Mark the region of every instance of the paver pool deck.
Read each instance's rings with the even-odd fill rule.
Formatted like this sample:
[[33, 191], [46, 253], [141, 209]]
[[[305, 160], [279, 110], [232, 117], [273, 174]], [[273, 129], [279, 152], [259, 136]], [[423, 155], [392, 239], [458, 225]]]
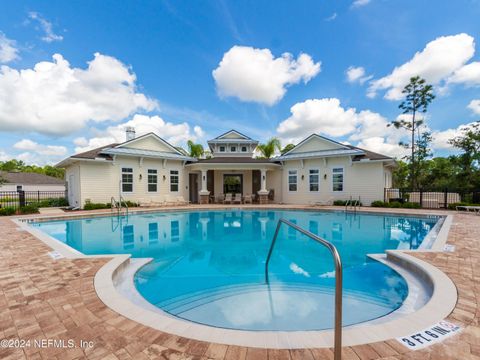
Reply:
[[[92, 342], [93, 347], [73, 348], [47, 346], [43, 348], [33, 345], [22, 348], [0, 348], [0, 359], [174, 359], [333, 359], [332, 348], [284, 350], [240, 347], [199, 341], [173, 335], [150, 328], [123, 317], [106, 306], [98, 297], [94, 288], [94, 275], [111, 258], [53, 259], [48, 255], [50, 248], [28, 232], [19, 230], [11, 218], [0, 218], [0, 339], [20, 339], [24, 340], [45, 339], [73, 340], [78, 346], [80, 340]], [[453, 221], [446, 244], [455, 245], [455, 252], [408, 252], [413, 255], [439, 268], [453, 280], [458, 292], [458, 300], [455, 308], [446, 320], [461, 326], [463, 330], [458, 334], [422, 350], [411, 351], [393, 339], [387, 341], [342, 348], [344, 360], [356, 359], [480, 359], [480, 311], [478, 305], [480, 298], [480, 216], [455, 212], [400, 209], [367, 209], [372, 211], [414, 214], [453, 214]], [[200, 210], [202, 206], [189, 206]]]

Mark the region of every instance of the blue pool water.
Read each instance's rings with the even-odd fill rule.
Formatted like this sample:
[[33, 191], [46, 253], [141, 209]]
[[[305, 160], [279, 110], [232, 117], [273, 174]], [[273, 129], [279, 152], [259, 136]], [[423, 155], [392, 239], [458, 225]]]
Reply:
[[112, 254], [129, 253], [138, 258], [150, 257], [154, 259], [138, 271], [135, 277], [135, 284], [141, 295], [151, 303], [173, 315], [199, 323], [220, 327], [250, 330], [319, 330], [333, 327], [334, 264], [326, 248], [283, 224], [270, 263], [270, 284], [266, 285], [264, 279], [265, 261], [278, 219], [285, 218], [335, 244], [341, 256], [344, 272], [344, 326], [374, 319], [386, 315], [399, 307], [408, 294], [407, 284], [403, 278], [390, 268], [368, 258], [366, 254], [381, 253], [388, 249], [416, 249], [437, 222], [439, 217], [404, 217], [389, 215], [356, 214], [340, 212], [302, 211], [260, 211], [239, 209], [228, 211], [194, 211], [154, 213], [131, 215], [127, 218], [109, 217], [35, 223], [31, 225], [85, 254]]

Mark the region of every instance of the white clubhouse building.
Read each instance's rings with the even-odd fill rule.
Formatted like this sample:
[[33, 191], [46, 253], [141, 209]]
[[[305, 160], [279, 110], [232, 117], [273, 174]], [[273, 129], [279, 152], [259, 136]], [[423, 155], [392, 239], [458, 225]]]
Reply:
[[396, 166], [393, 158], [349, 145], [345, 145], [315, 134], [310, 135], [285, 154], [271, 159], [254, 159], [254, 152], [258, 142], [233, 129], [207, 142], [213, 157], [206, 159], [194, 159], [152, 132], [135, 138], [135, 129], [127, 128], [127, 142], [106, 146], [71, 156], [56, 165], [65, 168], [68, 187], [68, 199], [71, 206], [82, 208], [87, 203], [109, 203], [112, 197], [118, 200], [120, 196], [133, 202], [162, 204], [171, 199], [181, 199], [193, 203], [223, 202], [225, 194], [241, 194], [242, 198], [250, 198], [259, 203], [314, 204], [330, 204], [335, 200], [360, 199], [365, 206], [376, 200], [383, 200], [385, 187], [391, 187], [392, 169]]

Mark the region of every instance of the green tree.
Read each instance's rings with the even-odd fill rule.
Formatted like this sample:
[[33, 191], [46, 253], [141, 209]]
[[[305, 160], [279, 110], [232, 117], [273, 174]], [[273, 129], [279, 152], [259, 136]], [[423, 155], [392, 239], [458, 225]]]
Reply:
[[293, 144], [289, 143], [280, 151], [282, 155], [291, 150], [296, 146]]
[[25, 166], [25, 163], [21, 160], [12, 159], [4, 162], [0, 162], [0, 170], [7, 171], [7, 172], [18, 171], [22, 171]]
[[411, 148], [410, 165], [410, 181], [412, 189], [417, 189], [417, 183], [415, 175], [416, 169], [415, 147], [416, 145], [415, 136], [420, 137], [420, 129], [424, 122], [423, 119], [417, 119], [418, 113], [426, 113], [428, 107], [435, 97], [432, 86], [427, 84], [426, 81], [418, 76], [410, 78], [409, 82], [401, 92], [406, 96], [399, 106], [403, 113], [411, 116], [409, 120], [402, 119], [393, 121], [388, 126], [394, 125], [393, 126], [398, 129], [402, 128], [410, 132], [411, 138], [410, 145], [407, 147]]
[[[416, 165], [414, 169], [414, 177], [416, 180], [417, 185], [421, 188], [425, 188], [429, 184], [426, 180], [428, 174], [429, 168], [429, 162], [428, 160], [432, 157], [433, 153], [430, 147], [432, 141], [432, 137], [431, 133], [427, 131], [422, 133], [418, 139], [415, 144], [415, 150], [414, 155], [416, 160]], [[406, 158], [409, 159], [409, 157]]]
[[204, 149], [202, 145], [194, 143], [192, 140], [188, 140], [187, 145], [189, 150], [189, 154], [191, 157], [200, 158], [204, 153]]
[[397, 166], [393, 172], [392, 177], [393, 187], [402, 189], [408, 187], [408, 179], [409, 165], [404, 161], [400, 160], [398, 161], [397, 162]]
[[457, 175], [462, 186], [461, 188], [468, 189], [478, 188], [480, 186], [479, 181], [480, 175], [479, 171], [480, 155], [480, 120], [470, 125], [463, 127], [461, 131], [461, 135], [449, 140], [449, 143], [461, 151], [461, 154], [457, 157], [460, 170]]
[[258, 144], [257, 149], [261, 154], [260, 158], [264, 158], [269, 159], [274, 155], [276, 150], [280, 151], [281, 148], [281, 144], [279, 139], [274, 137], [270, 139], [264, 144]]

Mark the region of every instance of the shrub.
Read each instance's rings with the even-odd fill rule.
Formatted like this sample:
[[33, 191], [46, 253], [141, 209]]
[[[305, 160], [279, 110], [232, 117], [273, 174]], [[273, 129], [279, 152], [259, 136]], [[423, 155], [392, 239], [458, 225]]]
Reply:
[[333, 205], [340, 206], [345, 206], [346, 202], [346, 200], [335, 200], [333, 203]]
[[448, 205], [448, 209], [451, 210], [456, 210], [456, 207], [459, 206], [480, 206], [480, 204], [469, 203], [467, 202], [461, 202], [457, 203], [453, 203]]
[[131, 200], [126, 200], [128, 201], [123, 201], [122, 204], [126, 204], [129, 207], [137, 207], [139, 206], [138, 203], [130, 201]]
[[14, 207], [2, 207], [4, 208], [0, 208], [0, 216], [8, 216], [13, 215], [17, 212], [16, 211]]
[[98, 203], [96, 203], [86, 202], [83, 208], [85, 210], [91, 210], [102, 209], [106, 209], [110, 208], [110, 204]]
[[408, 202], [402, 203], [398, 201], [393, 201], [389, 203], [378, 200], [372, 202], [371, 205], [373, 207], [395, 208], [405, 208], [416, 209], [421, 208], [419, 203]]
[[408, 202], [406, 202], [402, 204], [402, 208], [406, 208], [417, 209], [421, 208], [420, 204], [418, 203]]
[[66, 198], [48, 198], [50, 199], [41, 200], [38, 202], [37, 203], [38, 207], [57, 207], [68, 206], [68, 202]]
[[32, 203], [21, 207], [20, 209], [20, 213], [23, 214], [29, 214], [38, 213], [38, 207], [36, 203]]

